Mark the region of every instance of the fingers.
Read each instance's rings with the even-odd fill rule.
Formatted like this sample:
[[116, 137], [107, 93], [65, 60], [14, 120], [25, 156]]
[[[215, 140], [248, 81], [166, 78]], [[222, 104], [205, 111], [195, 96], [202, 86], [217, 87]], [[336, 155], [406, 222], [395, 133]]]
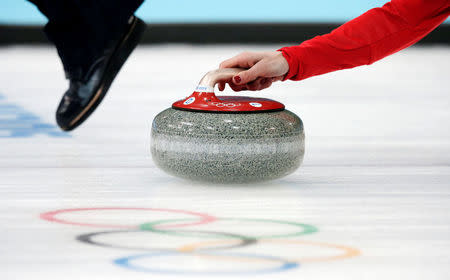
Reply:
[[256, 80], [257, 78], [265, 76], [264, 72], [265, 70], [263, 66], [262, 68], [262, 63], [258, 62], [253, 67], [234, 76], [233, 81], [235, 83], [238, 85], [241, 85], [250, 83]]
[[236, 92], [249, 90], [250, 91], [257, 91], [265, 89], [271, 86], [273, 82], [270, 78], [259, 78], [254, 81], [250, 83], [242, 85], [237, 85], [234, 83], [229, 83], [230, 88], [234, 91], [236, 91]]
[[[231, 81], [227, 81], [231, 89], [236, 92], [245, 91], [247, 90], [252, 91], [257, 91], [265, 89], [271, 86], [275, 81], [282, 80], [282, 77], [277, 77], [273, 78], [259, 78], [249, 83], [241, 85], [237, 85]], [[226, 86], [226, 82], [220, 82], [218, 86], [219, 90], [222, 91], [224, 90]]]
[[229, 85], [232, 90], [236, 92], [244, 91], [248, 90], [246, 86], [245, 85], [243, 86], [236, 85], [232, 83], [229, 84]]
[[248, 90], [255, 91], [257, 91], [265, 89], [271, 86], [272, 84], [272, 80], [268, 78], [259, 78], [254, 81], [248, 84], [247, 85]]
[[263, 58], [263, 53], [247, 52], [243, 52], [229, 59], [224, 61], [220, 64], [219, 68], [231, 68], [235, 67], [244, 68], [249, 68], [256, 64], [257, 62]]
[[220, 68], [227, 68], [238, 67], [247, 69], [234, 76], [230, 81], [226, 81], [219, 83], [219, 90], [223, 91], [227, 82], [234, 91], [250, 90], [252, 91], [261, 90], [270, 87], [274, 82], [283, 80], [285, 73], [287, 73], [289, 69], [288, 63], [280, 52], [244, 52], [234, 57], [224, 61], [220, 64]]
[[224, 91], [226, 87], [227, 82], [232, 90], [237, 92], [241, 91], [248, 90], [247, 85], [237, 85], [235, 84], [230, 80], [226, 82], [220, 82], [218, 85], [219, 92], [220, 91]]
[[220, 91], [224, 91], [226, 84], [225, 82], [220, 82], [218, 85], [219, 92]]

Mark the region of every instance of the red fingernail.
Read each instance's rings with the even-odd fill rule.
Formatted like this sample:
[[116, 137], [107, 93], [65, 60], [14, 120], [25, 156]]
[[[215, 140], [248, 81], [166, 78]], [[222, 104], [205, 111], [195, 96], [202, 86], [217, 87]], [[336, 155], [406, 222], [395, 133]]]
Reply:
[[236, 83], [240, 83], [241, 82], [241, 78], [239, 76], [235, 76], [234, 79]]

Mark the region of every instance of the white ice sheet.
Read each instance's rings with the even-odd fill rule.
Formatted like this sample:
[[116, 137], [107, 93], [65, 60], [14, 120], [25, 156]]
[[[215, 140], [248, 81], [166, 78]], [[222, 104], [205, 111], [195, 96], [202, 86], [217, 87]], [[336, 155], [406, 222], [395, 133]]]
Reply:
[[[292, 175], [280, 180], [257, 185], [217, 186], [193, 183], [172, 177], [155, 168], [149, 153], [149, 136], [151, 119], [175, 100], [188, 95], [204, 73], [217, 67], [220, 61], [244, 50], [271, 50], [280, 46], [212, 46], [163, 45], [139, 48], [126, 64], [103, 103], [85, 124], [66, 138], [55, 132], [54, 111], [66, 84], [55, 50], [45, 47], [16, 47], [0, 49], [0, 114], [0, 195], [0, 279], [200, 279], [405, 279], [447, 279], [450, 274], [450, 105], [449, 75], [450, 47], [421, 47], [411, 48], [373, 65], [326, 75], [299, 82], [280, 83], [255, 95], [277, 99], [301, 117], [305, 123], [307, 147], [303, 166]], [[41, 213], [61, 209], [102, 207], [162, 208], [199, 212], [224, 219], [206, 224], [167, 229], [186, 236], [177, 236], [138, 230], [140, 224], [166, 219], [183, 219], [184, 223], [200, 221], [189, 214], [146, 210], [102, 210], [61, 213], [57, 217], [79, 223], [97, 223], [110, 225], [105, 227], [90, 227], [51, 222], [40, 218]], [[187, 245], [201, 242], [206, 249], [239, 244], [237, 239], [197, 231], [212, 231], [251, 237], [263, 235], [284, 235], [299, 231], [299, 226], [280, 222], [307, 224], [318, 231], [310, 234], [264, 239], [247, 247], [206, 251], [186, 252]], [[10, 130], [31, 122], [14, 120], [19, 111], [50, 126], [39, 134], [10, 138]], [[96, 241], [134, 249], [107, 248], [86, 244], [76, 240], [78, 235], [122, 229], [128, 232], [103, 234], [96, 237]], [[137, 255], [142, 257], [129, 260], [130, 269], [113, 261]]]

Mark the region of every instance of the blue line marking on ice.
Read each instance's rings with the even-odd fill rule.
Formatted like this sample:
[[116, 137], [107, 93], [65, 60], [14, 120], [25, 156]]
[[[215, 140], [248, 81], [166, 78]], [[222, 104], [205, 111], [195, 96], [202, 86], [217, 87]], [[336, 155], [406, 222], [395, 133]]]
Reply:
[[43, 134], [52, 137], [70, 137], [70, 135], [61, 131], [54, 125], [45, 123], [36, 115], [17, 105], [4, 102], [6, 101], [5, 97], [0, 94], [0, 138], [25, 138]]

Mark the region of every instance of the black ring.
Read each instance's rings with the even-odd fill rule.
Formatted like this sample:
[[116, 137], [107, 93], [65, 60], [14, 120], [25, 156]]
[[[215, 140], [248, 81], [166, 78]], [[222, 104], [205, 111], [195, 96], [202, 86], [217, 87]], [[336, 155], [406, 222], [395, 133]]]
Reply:
[[[75, 239], [81, 242], [92, 245], [109, 248], [122, 249], [130, 250], [153, 251], [172, 251], [176, 249], [164, 248], [155, 248], [135, 247], [123, 246], [105, 243], [99, 242], [93, 240], [94, 237], [100, 235], [120, 233], [141, 232], [151, 233], [151, 232], [139, 230], [115, 230], [111, 231], [94, 232], [78, 235]], [[254, 238], [231, 233], [210, 231], [202, 231], [180, 230], [175, 231], [181, 232], [192, 233], [205, 234], [222, 235], [233, 238], [242, 240], [239, 244], [235, 245], [227, 246], [214, 247], [205, 249], [200, 249], [197, 251], [207, 251], [229, 249], [240, 248], [252, 245], [258, 242], [258, 239]]]

